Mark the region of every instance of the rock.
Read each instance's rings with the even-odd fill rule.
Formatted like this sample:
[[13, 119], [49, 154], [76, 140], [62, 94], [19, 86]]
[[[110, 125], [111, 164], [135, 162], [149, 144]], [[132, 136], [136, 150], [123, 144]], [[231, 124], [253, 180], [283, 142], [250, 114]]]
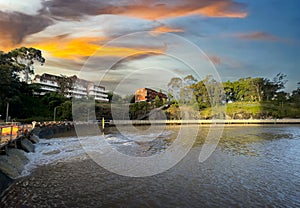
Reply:
[[36, 135], [34, 134], [30, 136], [29, 139], [32, 143], [35, 143], [33, 144], [39, 143], [39, 137]]
[[2, 172], [11, 178], [14, 179], [20, 176], [20, 175], [24, 169], [24, 167], [27, 163], [29, 161], [27, 157], [26, 158], [25, 153], [23, 150], [15, 149], [9, 149], [7, 153], [7, 155], [1, 155], [0, 158], [0, 172]]
[[16, 149], [12, 148], [14, 149], [9, 149], [7, 153], [9, 156], [13, 155], [17, 155], [20, 160], [22, 160], [22, 161], [25, 165], [29, 160], [26, 156], [25, 152], [24, 151], [19, 149]]
[[23, 150], [15, 149], [9, 149], [8, 154], [8, 161], [13, 167], [17, 169], [17, 170], [20, 175], [24, 169], [24, 167], [27, 163], [29, 161], [27, 157], [25, 155]]
[[43, 153], [43, 155], [51, 155], [58, 154], [62, 151], [58, 150], [54, 150], [49, 152]]
[[48, 139], [53, 137], [54, 133], [52, 128], [48, 127], [45, 127], [41, 128], [41, 129], [38, 135], [40, 139], [41, 138], [44, 138]]
[[24, 151], [29, 152], [34, 152], [35, 150], [35, 148], [33, 144], [27, 139], [22, 139], [21, 142], [21, 147]]
[[16, 155], [11, 155], [9, 156], [8, 157], [8, 163], [14, 167], [18, 172], [20, 174], [21, 174], [24, 168], [24, 164], [20, 158]]
[[4, 155], [0, 157], [0, 171], [7, 175], [8, 176], [14, 179], [18, 177], [19, 176], [19, 172], [18, 171], [14, 166], [9, 163], [9, 161], [8, 156], [5, 155], [4, 157]]
[[35, 135], [39, 135], [40, 131], [41, 133], [41, 128], [40, 127], [36, 127], [32, 129], [31, 133]]
[[13, 181], [10, 177], [0, 171], [0, 195]]

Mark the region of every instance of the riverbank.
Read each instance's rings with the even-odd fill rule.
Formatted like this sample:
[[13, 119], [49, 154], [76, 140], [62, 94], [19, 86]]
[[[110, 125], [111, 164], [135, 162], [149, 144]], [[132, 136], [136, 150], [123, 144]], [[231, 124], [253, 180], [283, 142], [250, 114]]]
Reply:
[[110, 127], [111, 126], [120, 125], [152, 125], [150, 124], [159, 125], [163, 125], [161, 124], [170, 125], [199, 124], [201, 125], [218, 124], [233, 125], [238, 124], [236, 125], [244, 124], [242, 125], [253, 124], [259, 124], [257, 125], [264, 124], [300, 124], [300, 119], [237, 119], [223, 120], [217, 119], [215, 120], [113, 120], [109, 122]]

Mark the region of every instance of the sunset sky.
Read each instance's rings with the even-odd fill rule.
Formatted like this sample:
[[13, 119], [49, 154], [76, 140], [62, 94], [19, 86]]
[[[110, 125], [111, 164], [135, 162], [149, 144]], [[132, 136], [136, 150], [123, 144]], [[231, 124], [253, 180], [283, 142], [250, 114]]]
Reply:
[[[153, 79], [157, 78], [160, 88], [171, 77], [177, 74], [188, 74], [187, 65], [165, 55], [171, 47], [160, 36], [158, 32], [175, 34], [173, 45], [177, 43], [176, 37], [181, 38], [200, 48], [210, 58], [223, 81], [234, 80], [243, 77], [262, 77], [271, 78], [280, 72], [287, 74], [288, 83], [287, 90], [296, 89], [296, 83], [300, 81], [300, 1], [296, 0], [180, 0], [113, 0], [109, 1], [101, 0], [0, 0], [0, 50], [7, 51], [20, 46], [33, 47], [41, 49], [46, 60], [44, 67], [36, 66], [35, 74], [47, 73], [71, 75], [75, 74], [84, 77], [95, 77], [94, 75], [84, 76], [89, 73], [97, 73], [103, 80], [103, 84], [110, 85], [109, 83], [122, 81], [125, 76], [131, 75], [130, 82], [135, 82], [134, 87], [142, 87], [149, 76]], [[111, 73], [103, 78], [103, 66], [118, 60]], [[184, 45], [178, 44], [186, 48], [180, 52], [187, 54], [192, 53]], [[125, 36], [137, 32], [145, 32], [133, 38], [135, 36]], [[168, 76], [161, 72], [166, 68], [170, 70]], [[203, 62], [199, 60], [199, 65], [207, 67]], [[80, 73], [84, 65], [85, 73]], [[160, 41], [153, 41], [156, 37]], [[165, 75], [166, 79], [159, 79]], [[150, 86], [156, 84], [146, 83]]]

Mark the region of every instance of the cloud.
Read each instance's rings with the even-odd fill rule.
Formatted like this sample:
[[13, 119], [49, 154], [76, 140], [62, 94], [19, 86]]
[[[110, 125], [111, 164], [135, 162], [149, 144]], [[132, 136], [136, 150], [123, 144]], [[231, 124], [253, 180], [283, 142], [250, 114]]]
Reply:
[[208, 57], [211, 62], [216, 65], [220, 65], [222, 62], [222, 61], [221, 57], [214, 55], [209, 55]]
[[[100, 1], [101, 0], [75, 0], [71, 1], [61, 0], [46, 0], [42, 1], [36, 0], [30, 0], [38, 4], [31, 9], [23, 3], [19, 3], [13, 6], [9, 2], [0, 2], [2, 12], [0, 8], [0, 41], [2, 48], [6, 50], [21, 46], [24, 40], [37, 33], [41, 35], [49, 33], [53, 36], [59, 35], [62, 31], [78, 35], [85, 33], [86, 36], [93, 36], [87, 33], [94, 33], [98, 32], [98, 35], [112, 38], [138, 31], [180, 32], [184, 32], [182, 28], [172, 27], [162, 24], [159, 20], [168, 18], [192, 15], [200, 15], [210, 17], [220, 17], [241, 18], [247, 16], [244, 4], [235, 2], [232, 0], [217, 0], [213, 1], [207, 0], [202, 1], [194, 0], [187, 0], [183, 1], [179, 0], [150, 0], [146, 2], [141, 0], [132, 1], [128, 0]], [[29, 14], [23, 13], [23, 11]]]
[[265, 32], [257, 31], [258, 32], [245, 33], [241, 33], [234, 35], [235, 37], [246, 40], [255, 40], [272, 41], [282, 41], [283, 39], [279, 37], [277, 37]]
[[241, 9], [245, 7], [245, 5], [231, 1], [225, 1], [227, 0], [223, 1], [216, 1], [216, 2], [206, 6], [202, 8], [200, 8], [192, 12], [192, 14], [198, 14], [203, 16], [212, 17], [218, 17], [237, 18], [243, 18], [247, 17], [248, 13], [242, 10], [244, 9]]
[[208, 57], [210, 61], [214, 64], [218, 66], [220, 66], [232, 69], [242, 69], [244, 67], [242, 63], [238, 60], [235, 58], [226, 55], [218, 56], [220, 55], [210, 54], [209, 53]]
[[57, 58], [48, 58], [45, 63], [46, 68], [47, 67], [56, 68], [62, 68], [71, 70], [75, 71], [79, 71], [82, 67], [84, 63], [83, 61], [79, 61], [69, 60]]
[[175, 33], [182, 32], [185, 30], [177, 28], [173, 28], [166, 26], [161, 26], [156, 28], [152, 31], [157, 32], [170, 32], [170, 33], [174, 32]]
[[61, 35], [51, 38], [41, 38], [30, 44], [31, 46], [39, 49], [42, 50], [53, 57], [66, 59], [79, 60], [81, 59], [92, 55], [101, 47], [100, 44], [105, 38], [99, 37], [82, 37], [74, 38], [70, 37], [67, 35]]
[[20, 1], [4, 0], [0, 0], [0, 11], [7, 12], [17, 12], [24, 13], [30, 15], [37, 15], [39, 10], [42, 8], [41, 0], [32, 0]]
[[100, 12], [102, 5], [101, 1], [91, 0], [75, 0], [71, 1], [65, 0], [47, 0], [42, 3], [43, 7], [39, 10], [40, 14], [50, 16], [53, 18], [57, 19], [61, 19], [78, 20], [84, 16], [87, 15], [98, 15], [102, 12]]
[[79, 19], [87, 15], [96, 16], [94, 15], [108, 14], [129, 16], [151, 20], [170, 18], [181, 16], [194, 15], [200, 15], [210, 17], [243, 18], [247, 16], [247, 12], [244, 11], [245, 7], [245, 4], [236, 2], [232, 0], [217, 0], [213, 1], [209, 0], [187, 0], [183, 1], [175, 0], [151, 0], [147, 1], [137, 0], [133, 1], [129, 0], [99, 1], [101, 0], [75, 0], [71, 1], [61, 0], [43, 1], [43, 7], [40, 11], [41, 14], [48, 15], [57, 19]]
[[67, 34], [62, 35], [51, 38], [40, 38], [34, 42], [30, 43], [31, 46], [39, 49], [43, 51], [48, 55], [50, 55], [53, 57], [64, 59], [77, 60], [77, 61], [84, 60], [91, 56], [102, 57], [116, 56], [117, 57], [125, 57], [134, 54], [153, 52], [163, 52], [164, 48], [158, 48], [154, 49], [153, 47], [147, 48], [147, 46], [141, 47], [129, 47], [113, 45], [103, 45], [106, 39], [105, 37], [72, 37]]
[[247, 12], [244, 11], [245, 6], [244, 4], [235, 2], [231, 0], [217, 0], [213, 1], [207, 0], [202, 1], [196, 0], [175, 1], [173, 0], [158, 1], [152, 0], [147, 2], [143, 1], [136, 1], [132, 4], [130, 4], [125, 7], [118, 7], [110, 11], [114, 14], [121, 14], [141, 18], [153, 20], [160, 19], [172, 18], [176, 17], [192, 15], [199, 15], [209, 17], [216, 17], [239, 18], [243, 18], [247, 16]]
[[25, 37], [32, 34], [39, 32], [43, 30], [47, 27], [53, 23], [51, 20], [42, 16], [34, 15], [29, 15], [17, 12], [8, 13], [6, 12], [1, 12], [0, 10], [0, 40], [1, 48], [5, 50], [9, 50], [18, 45], [21, 44]]
[[116, 63], [115, 63], [111, 69], [113, 70], [123, 68], [127, 68], [130, 61], [135, 61], [141, 59], [145, 59], [154, 56], [158, 56], [163, 54], [161, 52], [145, 51], [144, 52], [132, 55], [120, 60]]

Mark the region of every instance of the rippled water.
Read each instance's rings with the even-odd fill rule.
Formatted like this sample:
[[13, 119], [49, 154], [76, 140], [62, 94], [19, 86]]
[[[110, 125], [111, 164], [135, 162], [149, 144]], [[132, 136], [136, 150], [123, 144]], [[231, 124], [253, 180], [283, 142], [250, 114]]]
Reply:
[[[203, 163], [198, 163], [198, 156], [207, 133], [208, 127], [201, 128], [196, 141], [192, 149], [185, 158], [174, 167], [161, 174], [149, 177], [139, 178], [133, 178], [116, 175], [99, 166], [86, 155], [77, 138], [60, 138], [48, 140], [42, 140], [36, 147], [36, 153], [29, 154], [30, 162], [26, 167], [23, 177], [16, 181], [14, 185], [5, 193], [1, 200], [1, 207], [154, 207], [289, 207], [300, 207], [300, 126], [278, 126], [226, 126], [222, 137], [217, 148], [210, 158]], [[120, 135], [112, 128], [105, 136], [105, 140], [116, 149], [125, 154], [143, 157], [147, 157], [162, 152], [172, 143], [179, 130], [178, 126], [170, 126], [162, 134], [140, 135], [130, 132]], [[151, 141], [151, 137], [157, 138]]]

